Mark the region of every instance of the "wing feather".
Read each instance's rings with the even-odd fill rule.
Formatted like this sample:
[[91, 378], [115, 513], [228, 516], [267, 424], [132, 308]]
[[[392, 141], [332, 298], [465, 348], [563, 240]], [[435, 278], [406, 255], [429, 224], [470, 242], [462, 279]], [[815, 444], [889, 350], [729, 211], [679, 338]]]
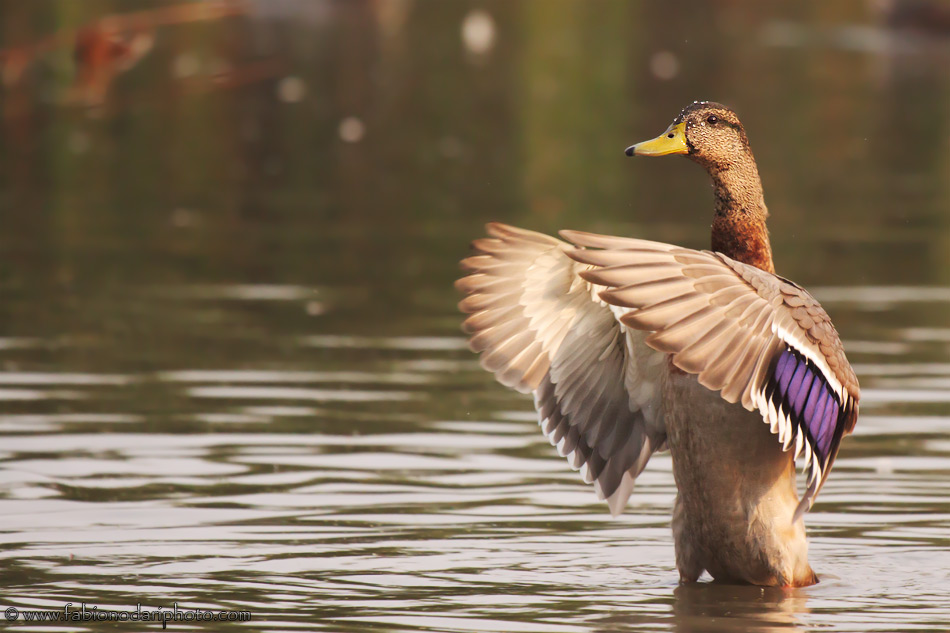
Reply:
[[[611, 308], [579, 274], [588, 266], [574, 262], [565, 254], [573, 247], [555, 238], [500, 224], [487, 225], [488, 237], [473, 242], [474, 253], [462, 262], [462, 269], [469, 274], [455, 283], [464, 296], [458, 307], [468, 315], [463, 324], [471, 349], [481, 354], [480, 362], [503, 384], [534, 395], [542, 431], [572, 467], [606, 499], [613, 515], [621, 511], [633, 489], [633, 484], [654, 451], [665, 446], [666, 441], [659, 390], [654, 388], [664, 357], [643, 343], [646, 334], [621, 325]], [[646, 247], [646, 253], [662, 252], [664, 245]], [[656, 268], [676, 269], [658, 260]], [[610, 254], [605, 254], [602, 264], [611, 265]], [[604, 242], [619, 245], [621, 238]]]
[[825, 311], [806, 291], [784, 279], [716, 253], [696, 251], [629, 238], [611, 238], [576, 232], [562, 232], [563, 236], [581, 247], [566, 253], [574, 260], [589, 267], [580, 276], [602, 290], [599, 297], [620, 309], [620, 321], [628, 327], [651, 332], [644, 342], [656, 350], [671, 354], [674, 365], [697, 376], [700, 383], [749, 410], [758, 410], [785, 449], [792, 448], [804, 456], [809, 485], [796, 512], [796, 518], [811, 506], [831, 468], [842, 436], [852, 431], [858, 412], [859, 386], [839, 338]]

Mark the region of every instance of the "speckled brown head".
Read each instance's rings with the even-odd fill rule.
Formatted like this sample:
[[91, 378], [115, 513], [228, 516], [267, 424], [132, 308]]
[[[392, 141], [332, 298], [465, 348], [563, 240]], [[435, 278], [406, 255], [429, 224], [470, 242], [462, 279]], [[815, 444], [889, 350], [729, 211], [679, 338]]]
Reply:
[[720, 103], [708, 101], [695, 101], [682, 110], [664, 133], [655, 139], [634, 145], [626, 149], [627, 155], [658, 156], [673, 154], [685, 155], [705, 167], [726, 167], [742, 160], [747, 155], [751, 158], [751, 151], [745, 131], [735, 112]]
[[718, 102], [696, 101], [684, 108], [665, 132], [656, 138], [633, 145], [626, 150], [627, 155], [651, 156], [684, 155], [704, 167], [712, 179], [716, 200], [714, 221], [712, 227], [712, 249], [735, 259], [774, 273], [771, 250], [765, 223], [768, 213], [764, 201], [759, 175], [746, 133], [735, 112]]

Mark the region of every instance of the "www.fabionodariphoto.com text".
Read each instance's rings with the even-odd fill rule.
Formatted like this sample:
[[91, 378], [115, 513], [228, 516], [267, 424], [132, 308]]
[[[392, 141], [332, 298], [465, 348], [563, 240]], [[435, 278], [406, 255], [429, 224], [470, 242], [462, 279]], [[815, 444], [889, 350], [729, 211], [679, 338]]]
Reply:
[[221, 610], [211, 610], [196, 608], [180, 608], [176, 602], [170, 609], [160, 606], [156, 608], [143, 608], [141, 604], [137, 604], [134, 610], [101, 609], [97, 606], [90, 606], [85, 603], [66, 603], [61, 609], [55, 610], [22, 609], [15, 607], [7, 607], [4, 612], [5, 619], [9, 622], [21, 621], [29, 623], [56, 622], [161, 622], [164, 630], [170, 622], [182, 622], [186, 623], [205, 622], [249, 622], [252, 618], [251, 611]]

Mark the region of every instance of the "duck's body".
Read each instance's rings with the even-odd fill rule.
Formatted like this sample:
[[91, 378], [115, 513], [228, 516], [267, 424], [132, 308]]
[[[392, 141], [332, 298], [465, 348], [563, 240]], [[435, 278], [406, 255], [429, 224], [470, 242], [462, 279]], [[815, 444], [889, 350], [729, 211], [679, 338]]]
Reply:
[[803, 520], [792, 521], [799, 501], [795, 488], [795, 466], [791, 454], [783, 451], [758, 412], [746, 411], [739, 403], [728, 403], [716, 393], [700, 385], [695, 376], [672, 370], [667, 374], [662, 397], [667, 404], [667, 437], [673, 459], [673, 473], [679, 491], [674, 505], [672, 526], [681, 581], [695, 582], [706, 569], [717, 580], [764, 585], [810, 585], [816, 581], [808, 562]]
[[[841, 437], [852, 429], [857, 415], [858, 384], [827, 314], [806, 291], [774, 275], [760, 180], [744, 131], [731, 109], [706, 102], [689, 105], [661, 137], [628, 149], [628, 154], [685, 154], [705, 167], [713, 179], [716, 201], [712, 232], [713, 253], [653, 242], [563, 231], [565, 241], [496, 223], [487, 227], [492, 238], [475, 241], [476, 254], [462, 263], [472, 274], [458, 281], [472, 348], [482, 354], [482, 364], [504, 384], [534, 394], [543, 431], [617, 514], [623, 509], [636, 479], [654, 451], [670, 448], [678, 491], [673, 520], [677, 564], [682, 582], [696, 581], [705, 569], [717, 580], [797, 587], [817, 582], [808, 562], [802, 514], [810, 507], [831, 466]], [[802, 453], [810, 470], [809, 486], [801, 502], [796, 495], [794, 458]]]

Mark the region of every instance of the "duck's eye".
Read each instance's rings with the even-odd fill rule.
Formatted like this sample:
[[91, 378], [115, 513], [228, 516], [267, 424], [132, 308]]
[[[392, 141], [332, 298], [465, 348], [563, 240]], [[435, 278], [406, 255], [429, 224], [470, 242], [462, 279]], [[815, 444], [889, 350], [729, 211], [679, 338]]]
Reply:
[[719, 120], [717, 116], [715, 115], [709, 115], [706, 120], [708, 124], [716, 124]]

